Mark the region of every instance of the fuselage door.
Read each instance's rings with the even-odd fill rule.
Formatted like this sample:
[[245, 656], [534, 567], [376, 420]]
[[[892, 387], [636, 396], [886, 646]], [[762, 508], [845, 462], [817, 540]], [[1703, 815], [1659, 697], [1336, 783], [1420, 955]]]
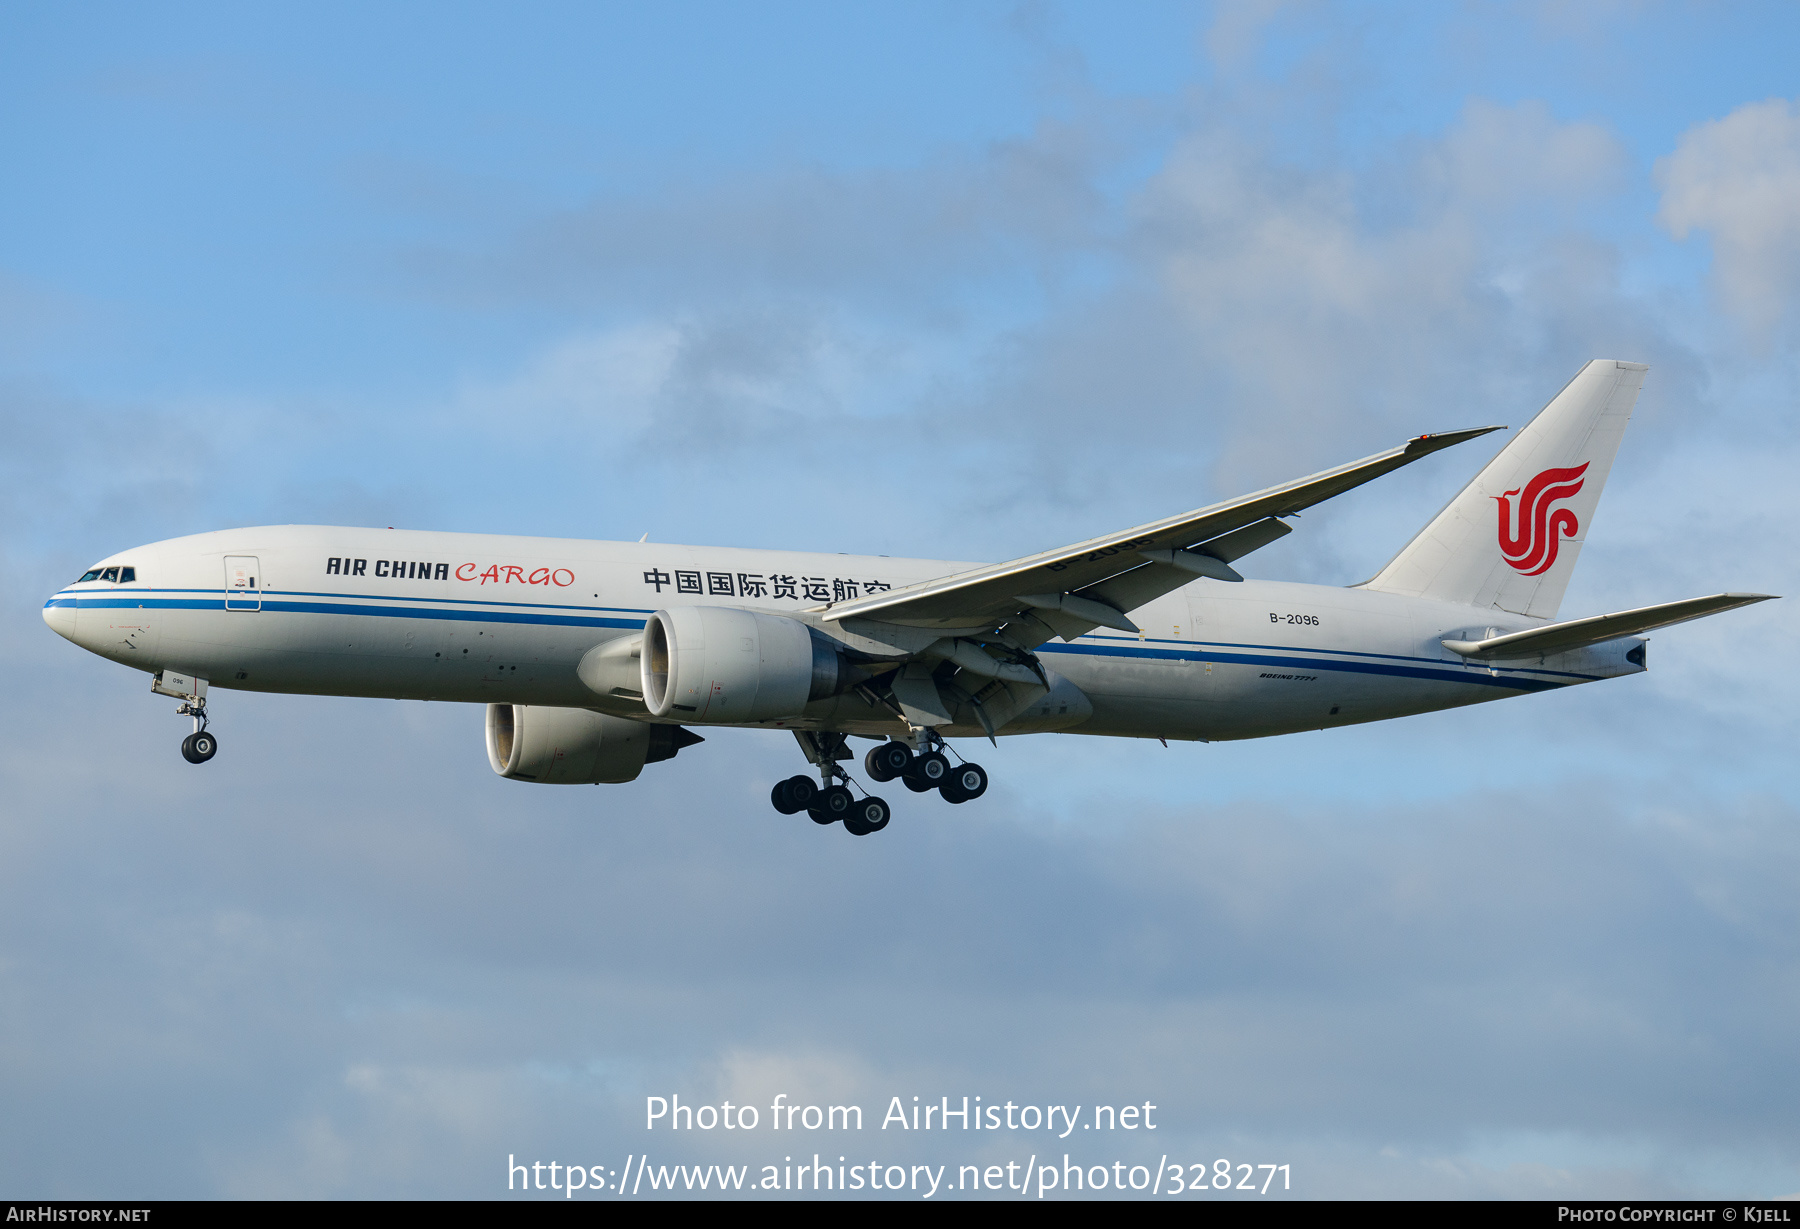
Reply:
[[224, 560], [225, 576], [225, 606], [227, 610], [244, 611], [260, 611], [262, 580], [258, 559], [252, 556], [226, 556]]

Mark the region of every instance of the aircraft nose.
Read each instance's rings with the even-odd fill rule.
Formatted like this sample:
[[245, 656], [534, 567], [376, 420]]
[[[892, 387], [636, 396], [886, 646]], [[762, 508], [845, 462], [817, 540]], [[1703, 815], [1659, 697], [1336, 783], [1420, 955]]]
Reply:
[[71, 641], [75, 641], [76, 623], [76, 613], [75, 600], [72, 596], [57, 595], [48, 601], [43, 610], [44, 621], [58, 634]]

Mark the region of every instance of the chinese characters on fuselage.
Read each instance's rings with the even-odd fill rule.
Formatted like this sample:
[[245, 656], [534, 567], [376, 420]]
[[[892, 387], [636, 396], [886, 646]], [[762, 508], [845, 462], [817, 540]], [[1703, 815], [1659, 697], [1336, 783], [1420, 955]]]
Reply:
[[709, 596], [833, 603], [851, 600], [863, 595], [890, 590], [890, 583], [872, 579], [863, 580], [837, 577], [807, 576], [676, 569], [672, 572], [653, 567], [643, 573], [643, 582], [660, 595], [666, 587], [672, 587], [675, 593]]

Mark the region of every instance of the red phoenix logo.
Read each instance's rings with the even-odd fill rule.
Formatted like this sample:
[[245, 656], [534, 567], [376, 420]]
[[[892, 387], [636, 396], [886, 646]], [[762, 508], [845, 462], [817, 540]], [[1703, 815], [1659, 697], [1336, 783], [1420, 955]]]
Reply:
[[1516, 489], [1495, 498], [1498, 505], [1498, 542], [1505, 559], [1514, 569], [1527, 576], [1538, 575], [1548, 570], [1556, 561], [1561, 537], [1572, 537], [1579, 529], [1578, 518], [1569, 508], [1550, 509], [1555, 501], [1571, 498], [1583, 488], [1582, 476], [1589, 465], [1585, 463], [1576, 468], [1542, 470], [1525, 486], [1515, 514], [1510, 498], [1521, 493]]

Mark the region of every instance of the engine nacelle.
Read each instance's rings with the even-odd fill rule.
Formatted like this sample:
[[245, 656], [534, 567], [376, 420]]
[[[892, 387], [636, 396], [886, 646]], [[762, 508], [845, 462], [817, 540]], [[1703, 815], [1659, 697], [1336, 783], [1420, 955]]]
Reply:
[[496, 773], [510, 779], [559, 784], [624, 783], [635, 779], [645, 765], [673, 757], [682, 748], [703, 740], [680, 726], [656, 725], [583, 709], [490, 703], [487, 708], [486, 739], [490, 763]]
[[867, 674], [848, 665], [833, 646], [802, 623], [782, 616], [724, 607], [690, 606], [654, 612], [646, 622], [640, 658], [643, 701], [652, 715], [692, 722], [731, 724], [797, 718], [809, 701], [830, 696]]

